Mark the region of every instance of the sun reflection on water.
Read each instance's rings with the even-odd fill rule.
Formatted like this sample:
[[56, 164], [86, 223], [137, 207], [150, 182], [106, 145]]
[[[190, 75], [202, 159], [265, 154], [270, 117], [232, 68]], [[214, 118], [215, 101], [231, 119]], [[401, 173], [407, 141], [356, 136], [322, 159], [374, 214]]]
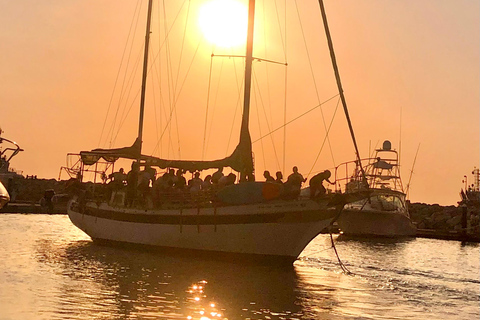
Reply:
[[224, 309], [219, 309], [216, 303], [207, 297], [204, 290], [207, 284], [207, 280], [202, 280], [198, 282], [191, 285], [187, 291], [191, 295], [187, 300], [192, 302], [193, 306], [192, 311], [187, 317], [188, 320], [203, 320], [222, 319], [226, 320], [227, 318], [223, 316]]

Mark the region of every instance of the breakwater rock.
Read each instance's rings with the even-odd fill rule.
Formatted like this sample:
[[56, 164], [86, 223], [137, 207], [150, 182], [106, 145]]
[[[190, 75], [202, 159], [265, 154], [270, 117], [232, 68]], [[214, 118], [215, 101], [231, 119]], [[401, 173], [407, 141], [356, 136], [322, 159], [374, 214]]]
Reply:
[[462, 231], [462, 220], [463, 210], [466, 210], [466, 222], [467, 232], [470, 234], [480, 234], [479, 221], [479, 216], [480, 208], [476, 206], [441, 206], [437, 204], [413, 203], [409, 203], [408, 206], [411, 219], [417, 227], [419, 229], [428, 229], [447, 232], [452, 231]]
[[6, 186], [11, 198], [11, 202], [19, 202], [38, 203], [44, 197], [45, 191], [50, 190], [54, 190], [54, 194], [62, 194], [66, 193], [66, 189], [70, 180], [64, 180], [58, 181], [55, 179], [39, 179], [32, 177], [25, 178], [16, 178], [8, 182]]
[[29, 176], [25, 178], [22, 176], [16, 176], [7, 180], [4, 184], [8, 191], [11, 199], [0, 211], [2, 213], [66, 213], [66, 209], [67, 203], [70, 197], [72, 180], [64, 180], [58, 181], [55, 179], [39, 179], [34, 176]]

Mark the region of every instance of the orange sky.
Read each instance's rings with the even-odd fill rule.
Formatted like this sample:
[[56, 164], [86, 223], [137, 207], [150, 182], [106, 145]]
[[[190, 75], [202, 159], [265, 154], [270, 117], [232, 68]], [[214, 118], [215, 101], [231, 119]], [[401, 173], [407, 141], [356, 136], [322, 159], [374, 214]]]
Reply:
[[[406, 185], [416, 151], [420, 147], [411, 184], [410, 199], [414, 202], [457, 204], [464, 174], [470, 181], [472, 168], [480, 166], [479, 86], [480, 58], [480, 2], [471, 0], [443, 1], [346, 0], [342, 1], [324, 0], [345, 93], [362, 157], [367, 157], [369, 150], [388, 138], [397, 150], [401, 136], [402, 174]], [[15, 140], [25, 151], [13, 159], [12, 166], [26, 175], [36, 175], [41, 178], [58, 178], [60, 167], [66, 165], [66, 154], [99, 147], [101, 133], [136, 3], [132, 1], [53, 0], [47, 1], [0, 1], [0, 44], [0, 125], [6, 138]], [[320, 97], [310, 85], [311, 77], [302, 39], [293, 19], [286, 40], [294, 46], [287, 51], [289, 93], [286, 100], [296, 103], [287, 109], [287, 121], [336, 94], [317, 2], [297, 1], [306, 39], [319, 42], [309, 47]], [[171, 134], [173, 142], [181, 141], [181, 146], [161, 147], [175, 157], [201, 158], [211, 46], [202, 43], [190, 72], [194, 75], [183, 83], [181, 71], [177, 83], [178, 105], [189, 105], [184, 114], [179, 109]], [[316, 110], [287, 128], [285, 175], [297, 164], [304, 176], [310, 172], [325, 132], [320, 111]], [[233, 85], [228, 90], [223, 88], [210, 97], [210, 119], [215, 124], [209, 132], [206, 158], [222, 157], [234, 147], [238, 134], [233, 118], [238, 104], [238, 88]], [[265, 112], [271, 117], [270, 131], [283, 122], [283, 80], [274, 85], [262, 88], [262, 96], [255, 91], [251, 115], [252, 140], [268, 132], [262, 120]], [[263, 28], [262, 9], [270, 10], [272, 1], [257, 1], [257, 23], [261, 31], [256, 34], [255, 56], [278, 61], [285, 61], [280, 38], [272, 31], [277, 24], [270, 21]], [[283, 130], [274, 135], [276, 150], [269, 147], [270, 137], [254, 144], [256, 168], [259, 179], [265, 167], [273, 172], [283, 168]], [[336, 164], [355, 158], [343, 115], [339, 110], [329, 139]], [[134, 105], [131, 111], [132, 124], [126, 124], [117, 140], [117, 146], [132, 144], [136, 133], [137, 112]], [[183, 45], [191, 51], [183, 56], [187, 68], [193, 51], [201, 39], [199, 34], [193, 34]], [[313, 171], [318, 171], [333, 166], [328, 144]], [[269, 78], [283, 78], [284, 66], [270, 66]], [[214, 70], [232, 68], [233, 58], [223, 63], [215, 61]], [[327, 126], [337, 101], [323, 109]], [[255, 64], [259, 80], [267, 76], [262, 71], [266, 63]], [[146, 137], [157, 136], [159, 131], [146, 127]], [[177, 134], [176, 123], [190, 129]], [[145, 142], [145, 147], [150, 153], [155, 145]], [[263, 156], [275, 155], [277, 160], [263, 160]], [[242, 61], [236, 60], [236, 70], [241, 72]], [[141, 39], [144, 28], [140, 22], [138, 31]], [[180, 43], [171, 43], [173, 53]], [[223, 78], [213, 86], [224, 86]], [[132, 55], [137, 56], [139, 48], [134, 48]], [[234, 127], [230, 143], [227, 138]], [[192, 11], [198, 1], [192, 1]], [[280, 13], [284, 4], [279, 1]], [[290, 9], [293, 18], [298, 14]], [[150, 117], [145, 126], [154, 120]]]

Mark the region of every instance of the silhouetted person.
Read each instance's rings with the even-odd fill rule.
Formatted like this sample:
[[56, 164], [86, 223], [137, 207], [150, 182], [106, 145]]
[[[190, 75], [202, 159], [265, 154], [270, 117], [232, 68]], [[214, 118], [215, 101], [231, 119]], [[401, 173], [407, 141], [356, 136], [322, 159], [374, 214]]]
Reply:
[[276, 177], [275, 182], [281, 184], [283, 184], [283, 175], [281, 171], [277, 171], [276, 173]]
[[218, 182], [218, 186], [221, 188], [226, 186], [235, 184], [236, 179], [236, 175], [233, 173], [231, 173], [226, 176], [221, 177]]
[[204, 180], [202, 184], [202, 190], [210, 190], [212, 186], [212, 184], [211, 180], [212, 176], [211, 175], [207, 175]]
[[143, 204], [148, 206], [151, 200], [150, 187], [150, 182], [154, 183], [156, 171], [148, 165], [146, 165], [144, 170], [139, 172], [138, 181], [138, 191], [140, 192], [141, 198]]
[[107, 199], [111, 198], [112, 193], [122, 189], [126, 182], [127, 176], [124, 172], [124, 168], [120, 168], [120, 170], [109, 175], [108, 177], [111, 181], [107, 184]]
[[47, 189], [49, 190], [45, 190], [44, 195], [40, 201], [40, 203], [41, 207], [45, 208], [48, 214], [53, 212], [54, 205], [53, 202], [53, 198], [55, 194], [55, 191], [52, 189]]
[[125, 173], [123, 168], [120, 168], [120, 170], [109, 175], [109, 179], [111, 179], [111, 183], [117, 187], [119, 188], [123, 186], [126, 182], [127, 176]]
[[184, 178], [182, 169], [178, 169], [176, 175], [176, 179], [174, 187], [177, 189], [182, 190], [186, 187], [187, 183], [185, 177]]
[[295, 199], [299, 196], [302, 184], [302, 183], [306, 181], [303, 177], [298, 171], [298, 169], [295, 165], [292, 169], [293, 173], [289, 175], [285, 184], [285, 189], [286, 197], [291, 199]]
[[227, 175], [227, 178], [226, 185], [231, 185], [235, 184], [237, 176], [233, 173], [231, 173]]
[[271, 175], [269, 171], [265, 170], [263, 175], [265, 179], [266, 182], [274, 182], [275, 180]]
[[126, 205], [130, 207], [131, 207], [136, 199], [137, 195], [137, 189], [139, 177], [139, 163], [135, 162], [132, 162], [131, 169], [127, 175], [127, 184], [126, 201]]
[[318, 196], [322, 196], [326, 194], [326, 189], [323, 185], [323, 181], [326, 181], [331, 184], [335, 184], [328, 179], [331, 177], [331, 172], [328, 170], [326, 170], [320, 173], [319, 173], [311, 178], [309, 182], [310, 190], [310, 198], [312, 198], [313, 199], [316, 195], [318, 190]]
[[224, 177], [223, 171], [223, 167], [221, 167], [212, 175], [212, 179], [211, 180], [214, 185], [218, 184], [220, 179], [223, 177]]
[[194, 175], [194, 177], [188, 181], [188, 185], [191, 193], [198, 193], [202, 188], [203, 181], [202, 180], [200, 177], [200, 172], [195, 172]]

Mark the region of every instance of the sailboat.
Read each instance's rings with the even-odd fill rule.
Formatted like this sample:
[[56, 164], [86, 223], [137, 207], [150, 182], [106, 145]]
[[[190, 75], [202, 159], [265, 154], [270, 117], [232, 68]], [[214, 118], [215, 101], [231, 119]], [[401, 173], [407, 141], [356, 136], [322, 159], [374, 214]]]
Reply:
[[400, 173], [399, 158], [398, 152], [392, 148], [390, 141], [385, 140], [381, 148], [376, 149], [373, 158], [363, 159], [365, 163], [366, 181], [358, 176], [354, 176], [347, 186], [347, 188], [355, 189], [368, 188], [371, 192], [369, 197], [352, 203], [346, 204], [342, 213], [337, 222], [343, 234], [353, 236], [384, 237], [397, 237], [414, 236], [416, 233], [416, 228], [411, 221], [406, 200], [406, 194], [404, 190]]
[[[274, 183], [254, 181], [254, 160], [252, 154], [252, 141], [249, 130], [249, 114], [252, 73], [255, 0], [249, 0], [248, 32], [246, 49], [243, 111], [238, 145], [230, 155], [222, 159], [206, 161], [170, 160], [142, 154], [144, 107], [152, 6], [152, 0], [149, 0], [146, 31], [138, 135], [132, 146], [113, 149], [98, 149], [80, 152], [82, 165], [93, 165], [100, 161], [114, 162], [119, 158], [132, 160], [140, 167], [172, 168], [194, 172], [211, 169], [228, 167], [240, 175], [240, 182], [229, 185], [197, 201], [173, 200], [159, 207], [125, 205], [125, 191], [116, 192], [110, 199], [99, 199], [85, 193], [73, 198], [68, 205], [68, 215], [73, 224], [90, 236], [95, 242], [149, 246], [165, 251], [205, 253], [217, 256], [232, 255], [249, 259], [293, 263], [308, 244], [340, 214], [345, 204], [366, 197], [365, 189], [349, 193], [335, 192], [316, 199], [297, 197], [284, 197], [280, 186]], [[345, 103], [344, 107], [355, 147], [356, 143]], [[344, 102], [337, 69], [334, 65], [341, 98]], [[329, 37], [326, 18], [323, 13], [324, 23]], [[336, 63], [332, 51], [332, 61]]]

